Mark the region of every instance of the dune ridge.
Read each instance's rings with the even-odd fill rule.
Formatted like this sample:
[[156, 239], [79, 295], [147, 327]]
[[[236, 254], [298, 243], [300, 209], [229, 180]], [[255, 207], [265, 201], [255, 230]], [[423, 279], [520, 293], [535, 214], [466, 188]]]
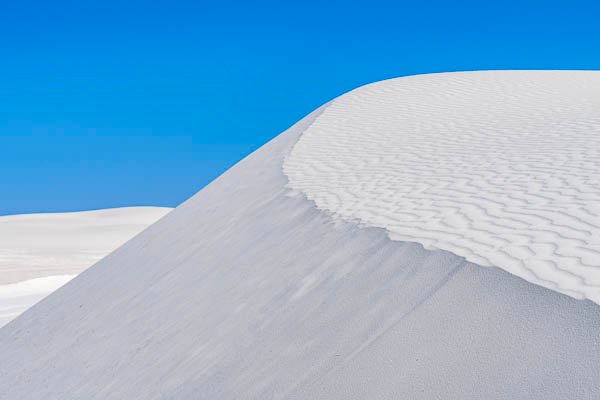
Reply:
[[302, 135], [283, 165], [291, 188], [300, 191], [321, 209], [367, 226], [385, 228], [393, 240], [418, 242], [428, 249], [447, 250], [479, 265], [499, 267], [526, 280], [571, 296], [600, 303], [600, 71], [483, 71], [422, 75], [394, 79], [364, 86], [335, 99]]

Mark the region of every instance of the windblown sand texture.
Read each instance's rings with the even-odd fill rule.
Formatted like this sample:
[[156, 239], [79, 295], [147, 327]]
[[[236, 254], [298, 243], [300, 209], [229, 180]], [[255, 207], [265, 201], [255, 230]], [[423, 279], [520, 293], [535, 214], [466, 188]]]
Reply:
[[422, 75], [395, 79], [364, 86], [335, 99], [302, 135], [283, 166], [291, 188], [301, 191], [321, 209], [368, 226], [385, 228], [393, 240], [418, 242], [426, 248], [447, 250], [481, 266], [496, 266], [529, 281], [574, 297], [600, 303], [600, 73], [577, 71], [492, 71]]

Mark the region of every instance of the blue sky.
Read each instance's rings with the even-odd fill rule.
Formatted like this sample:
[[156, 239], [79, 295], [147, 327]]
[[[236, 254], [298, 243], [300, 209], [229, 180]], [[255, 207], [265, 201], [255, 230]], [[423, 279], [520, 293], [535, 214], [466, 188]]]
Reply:
[[35, 212], [68, 211], [134, 205], [175, 206], [199, 190], [226, 169], [321, 104], [359, 85], [391, 77], [430, 72], [484, 69], [600, 69], [600, 2], [472, 1], [334, 1], [330, 2], [304, 1], [214, 1], [55, 1], [4, 2], [0, 18], [0, 215]]

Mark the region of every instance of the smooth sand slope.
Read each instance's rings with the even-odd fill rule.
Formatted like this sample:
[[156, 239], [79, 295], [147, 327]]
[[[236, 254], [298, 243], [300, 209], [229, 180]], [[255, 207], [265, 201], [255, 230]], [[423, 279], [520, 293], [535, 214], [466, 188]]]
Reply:
[[157, 207], [126, 207], [111, 209], [80, 212], [35, 214], [4, 216], [0, 217], [0, 327], [6, 323], [88, 267], [121, 245], [172, 209]]
[[251, 155], [170, 214], [0, 330], [0, 392], [8, 399], [385, 399], [597, 399], [600, 395], [600, 306], [588, 300], [578, 300], [528, 282], [499, 268], [482, 268], [448, 252], [425, 250], [420, 244], [390, 240], [385, 229], [365, 227], [319, 210], [300, 193], [286, 188], [288, 181], [282, 170], [283, 163], [304, 130], [324, 111], [323, 107]]

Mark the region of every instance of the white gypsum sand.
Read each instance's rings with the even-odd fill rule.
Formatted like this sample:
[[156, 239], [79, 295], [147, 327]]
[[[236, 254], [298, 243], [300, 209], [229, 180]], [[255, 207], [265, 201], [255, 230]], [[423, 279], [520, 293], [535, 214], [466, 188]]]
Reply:
[[356, 89], [334, 100], [302, 135], [284, 165], [290, 188], [299, 190], [319, 207], [347, 220], [385, 229], [393, 240], [417, 242], [426, 248], [447, 250], [481, 266], [496, 266], [529, 281], [579, 299], [586, 298], [600, 304], [600, 71], [484, 71], [413, 76], [379, 82]]
[[54, 275], [49, 277], [36, 278], [20, 282], [4, 285], [0, 285], [0, 327], [1, 327], [19, 315], [34, 304], [72, 279], [76, 275]]
[[389, 240], [384, 229], [362, 227], [318, 210], [300, 194], [285, 189], [287, 179], [282, 171], [282, 162], [304, 130], [314, 121], [321, 108], [239, 163], [178, 208], [0, 330], [0, 392], [8, 399], [393, 399], [566, 399], [591, 400], [600, 397], [600, 307], [593, 302], [577, 300], [532, 284], [496, 268], [482, 268], [446, 251], [428, 251], [418, 244]]
[[52, 213], [0, 216], [0, 327], [21, 313], [26, 309], [128, 240], [171, 210], [167, 208], [157, 207], [126, 207], [112, 209], [64, 213]]

